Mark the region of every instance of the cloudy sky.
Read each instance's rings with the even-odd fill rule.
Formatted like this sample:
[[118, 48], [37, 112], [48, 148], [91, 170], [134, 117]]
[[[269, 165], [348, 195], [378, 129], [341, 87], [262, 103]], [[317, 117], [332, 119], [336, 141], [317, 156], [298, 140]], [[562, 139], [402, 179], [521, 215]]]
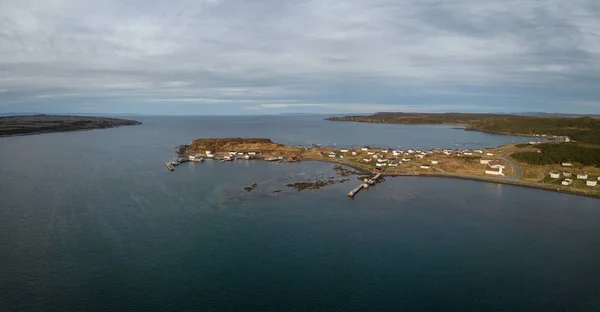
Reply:
[[142, 113], [153, 114], [256, 114], [292, 112], [351, 113], [383, 111], [460, 112], [520, 112], [527, 111], [600, 113], [600, 0], [357, 0], [332, 1], [240, 0], [195, 0], [191, 1], [123, 0], [86, 1], [82, 0], [0, 0], [0, 112]]

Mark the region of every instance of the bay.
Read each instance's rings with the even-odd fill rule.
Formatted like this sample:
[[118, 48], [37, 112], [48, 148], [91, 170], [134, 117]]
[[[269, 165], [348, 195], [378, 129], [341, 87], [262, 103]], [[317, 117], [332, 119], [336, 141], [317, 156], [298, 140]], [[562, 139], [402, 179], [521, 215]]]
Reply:
[[[365, 145], [412, 148], [492, 147], [525, 139], [471, 132], [447, 126], [409, 126], [327, 122], [321, 116], [187, 117], [159, 117], [139, 116], [142, 126], [89, 131], [0, 138], [0, 311], [368, 311], [481, 311], [597, 311], [600, 304], [600, 276], [597, 264], [600, 259], [600, 205], [597, 199], [483, 182], [435, 178], [391, 178], [351, 200], [345, 194], [358, 183], [354, 179], [322, 189], [298, 192], [285, 186], [288, 182], [335, 176], [332, 164], [313, 162], [274, 164], [255, 161], [189, 163], [178, 166], [175, 172], [168, 172], [162, 163], [173, 156], [172, 145], [185, 144], [198, 137], [267, 137], [284, 144]], [[258, 188], [248, 193], [242, 188], [256, 182]]]

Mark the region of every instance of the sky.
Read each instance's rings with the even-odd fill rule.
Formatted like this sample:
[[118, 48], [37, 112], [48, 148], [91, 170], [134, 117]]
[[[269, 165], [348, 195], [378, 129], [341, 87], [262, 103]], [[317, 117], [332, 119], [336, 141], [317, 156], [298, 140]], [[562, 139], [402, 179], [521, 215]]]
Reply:
[[228, 0], [159, 1], [155, 0], [0, 0], [0, 112], [172, 114], [176, 115], [313, 113], [336, 114], [387, 111], [420, 112], [531, 112], [600, 113], [600, 0], [346, 0], [342, 1]]

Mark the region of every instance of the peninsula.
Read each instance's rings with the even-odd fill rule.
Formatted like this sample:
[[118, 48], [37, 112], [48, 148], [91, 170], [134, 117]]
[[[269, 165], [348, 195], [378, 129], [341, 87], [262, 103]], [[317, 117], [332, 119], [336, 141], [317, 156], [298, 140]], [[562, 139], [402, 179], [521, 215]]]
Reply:
[[458, 113], [399, 113], [381, 112], [370, 115], [335, 117], [326, 118], [331, 121], [343, 121], [396, 124], [442, 124], [463, 126], [467, 131], [478, 131], [499, 134], [534, 136], [557, 136], [568, 137], [573, 140], [585, 143], [600, 144], [600, 119], [588, 116], [584, 117], [527, 116], [515, 115]]
[[[313, 161], [322, 161], [345, 165], [357, 170], [353, 174], [380, 173], [384, 176], [430, 176], [468, 179], [538, 188], [600, 198], [600, 148], [590, 145], [579, 145], [571, 142], [557, 141], [549, 143], [533, 142], [507, 145], [488, 149], [466, 149], [394, 150], [383, 147], [379, 148], [369, 147], [316, 147], [287, 146], [264, 138], [206, 138], [194, 140], [190, 145], [181, 146], [178, 151], [181, 162], [200, 158], [217, 159], [222, 161], [250, 160], [255, 159], [280, 162]], [[574, 147], [576, 153], [570, 153]]]
[[87, 116], [51, 115], [19, 115], [15, 116], [10, 116], [0, 117], [0, 136], [25, 135], [58, 132], [64, 132], [82, 130], [102, 129], [123, 126], [138, 125], [142, 122], [115, 118], [111, 118]]

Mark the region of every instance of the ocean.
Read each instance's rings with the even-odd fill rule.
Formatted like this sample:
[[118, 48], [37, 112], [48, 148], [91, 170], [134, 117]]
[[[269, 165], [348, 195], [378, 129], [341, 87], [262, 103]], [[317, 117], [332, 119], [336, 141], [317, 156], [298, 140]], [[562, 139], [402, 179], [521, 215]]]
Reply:
[[[163, 163], [175, 156], [172, 147], [203, 137], [266, 137], [283, 144], [423, 148], [491, 147], [530, 139], [466, 131], [450, 126], [417, 126], [330, 122], [319, 116], [243, 116], [197, 117], [128, 116], [145, 124], [138, 126], [98, 130], [0, 138], [0, 311], [600, 311], [600, 200], [501, 184], [430, 177], [392, 177], [350, 200], [345, 194], [359, 183], [355, 178], [319, 190], [297, 191], [284, 186], [289, 183], [336, 175], [332, 164], [316, 162], [278, 164], [255, 161], [185, 163], [168, 173]], [[243, 188], [257, 182], [256, 189], [247, 193]]]

